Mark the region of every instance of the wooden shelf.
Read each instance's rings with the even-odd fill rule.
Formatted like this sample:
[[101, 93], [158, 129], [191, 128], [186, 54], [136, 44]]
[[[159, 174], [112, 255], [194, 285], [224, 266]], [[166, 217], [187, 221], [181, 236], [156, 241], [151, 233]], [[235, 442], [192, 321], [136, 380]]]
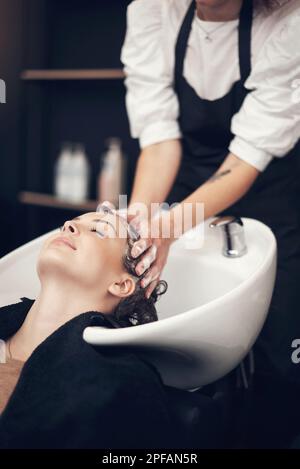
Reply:
[[24, 70], [21, 74], [21, 79], [26, 81], [43, 80], [100, 80], [123, 79], [125, 75], [122, 69], [80, 69], [76, 70], [68, 69], [60, 69], [55, 70], [45, 69], [35, 70]]
[[66, 209], [82, 211], [95, 211], [99, 203], [95, 200], [87, 200], [81, 203], [75, 203], [65, 200], [56, 197], [52, 195], [45, 194], [33, 192], [28, 192], [24, 191], [19, 193], [19, 201], [23, 204], [62, 209]]

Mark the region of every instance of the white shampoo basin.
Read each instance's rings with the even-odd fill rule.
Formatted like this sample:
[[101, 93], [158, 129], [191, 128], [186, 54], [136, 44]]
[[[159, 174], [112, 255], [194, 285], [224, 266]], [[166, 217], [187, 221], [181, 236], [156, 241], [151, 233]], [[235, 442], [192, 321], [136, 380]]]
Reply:
[[[159, 321], [144, 325], [118, 329], [108, 329], [100, 327], [89, 327], [84, 330], [83, 337], [88, 343], [102, 347], [109, 346], [117, 346], [132, 347], [137, 350], [158, 369], [165, 384], [184, 389], [192, 389], [212, 382], [222, 377], [239, 364], [252, 347], [265, 321], [273, 292], [276, 270], [276, 240], [271, 230], [264, 224], [256, 220], [243, 218], [248, 253], [239, 258], [226, 258], [222, 253], [222, 237], [220, 231], [209, 229], [209, 220], [202, 225], [204, 229], [204, 241], [202, 246], [197, 249], [186, 249], [185, 235], [172, 245], [168, 261], [161, 277], [168, 282], [168, 291], [158, 302]], [[23, 296], [35, 299], [39, 290], [39, 282], [35, 269], [38, 251], [49, 233], [15, 250], [0, 260], [0, 306], [16, 302]]]

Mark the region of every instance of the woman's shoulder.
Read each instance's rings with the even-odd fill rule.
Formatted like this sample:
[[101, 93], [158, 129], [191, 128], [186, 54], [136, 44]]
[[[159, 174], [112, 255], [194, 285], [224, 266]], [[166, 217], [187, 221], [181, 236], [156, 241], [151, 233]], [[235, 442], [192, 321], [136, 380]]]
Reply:
[[298, 34], [293, 38], [297, 41], [291, 45], [294, 51], [295, 47], [299, 52], [299, 41], [300, 19], [300, 4], [299, 0], [292, 0], [284, 2], [278, 12], [278, 22], [281, 29], [281, 34], [293, 34], [291, 35]]
[[151, 11], [160, 11], [164, 10], [173, 11], [177, 11], [179, 14], [185, 11], [191, 3], [191, 0], [179, 0], [181, 1], [175, 0], [134, 0], [129, 3], [128, 9], [130, 10], [137, 9], [141, 9]]
[[127, 26], [126, 35], [121, 54], [122, 61], [128, 68], [131, 74], [133, 70], [143, 70], [142, 75], [147, 75], [151, 69], [156, 69], [156, 75], [162, 70], [162, 75], [172, 69], [173, 61], [172, 52], [180, 26], [191, 0], [135, 0], [129, 4], [127, 11]]
[[[299, 57], [300, 49], [296, 44], [299, 42], [300, 18], [300, 4], [299, 0], [294, 0], [286, 1], [281, 2], [270, 14], [265, 13], [261, 15], [259, 26], [262, 32], [263, 41], [261, 42], [254, 70], [266, 76], [267, 70], [271, 73], [275, 68], [279, 70], [279, 75], [286, 74], [285, 66], [289, 66], [291, 60], [295, 61]], [[256, 40], [260, 38], [260, 34], [257, 34]]]
[[265, 11], [262, 15], [263, 21], [262, 23], [270, 30], [269, 38], [274, 37], [280, 38], [281, 34], [287, 29], [295, 23], [298, 23], [300, 19], [300, 4], [299, 0], [280, 0], [275, 8], [269, 12]]
[[129, 27], [150, 27], [154, 29], [159, 26], [161, 27], [170, 24], [175, 25], [175, 26], [181, 22], [192, 0], [133, 0], [129, 5], [127, 11], [127, 15], [129, 22]]
[[96, 375], [102, 376], [103, 370], [105, 370], [110, 374], [115, 374], [124, 380], [128, 380], [129, 383], [131, 379], [135, 380], [135, 378], [139, 380], [143, 378], [147, 380], [156, 380], [160, 381], [160, 377], [159, 373], [153, 364], [146, 359], [140, 352], [122, 347], [93, 347], [88, 345], [88, 347], [92, 347], [94, 354], [94, 358], [91, 362], [91, 368]]
[[0, 339], [5, 339], [14, 333], [20, 327], [24, 320], [30, 308], [35, 300], [24, 297], [19, 300], [19, 302], [10, 304], [0, 307]]
[[[116, 394], [123, 390], [129, 390], [145, 388], [151, 389], [155, 392], [161, 392], [163, 383], [160, 375], [155, 366], [149, 362], [137, 351], [120, 347], [110, 347], [92, 346], [85, 343], [75, 356], [70, 359], [70, 366], [79, 370], [74, 375], [74, 384], [78, 380], [81, 382], [80, 389], [92, 394], [97, 392], [104, 382], [110, 388], [111, 392]], [[79, 389], [77, 385], [73, 385], [72, 389]], [[88, 383], [88, 386], [83, 386], [84, 383]]]
[[285, 19], [283, 18], [288, 18], [295, 15], [300, 14], [300, 4], [299, 0], [281, 0], [276, 10], [275, 8], [275, 13], [277, 13], [279, 17], [280, 18]]

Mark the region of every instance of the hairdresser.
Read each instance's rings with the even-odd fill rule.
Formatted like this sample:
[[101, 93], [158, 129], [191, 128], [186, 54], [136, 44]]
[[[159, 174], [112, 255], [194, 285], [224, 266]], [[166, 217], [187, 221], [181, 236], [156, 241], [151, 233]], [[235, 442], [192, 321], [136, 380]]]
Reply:
[[267, 320], [254, 350], [256, 369], [254, 400], [247, 425], [250, 430], [247, 444], [256, 447], [286, 447], [292, 439], [298, 404], [300, 370], [291, 359], [293, 338], [300, 337], [299, 290], [300, 266], [300, 225], [299, 214], [300, 176], [299, 172], [300, 102], [300, 49], [299, 45], [300, 13], [299, 0], [282, 1], [260, 0], [135, 0], [128, 7], [126, 36], [122, 51], [122, 60], [125, 66], [127, 93], [126, 101], [132, 136], [139, 139], [141, 151], [138, 161], [129, 209], [136, 203], [144, 203], [148, 208], [153, 203], [180, 203], [171, 209], [171, 238], [147, 237], [134, 244], [132, 255], [146, 251], [136, 270], [139, 274], [149, 269], [142, 283], [148, 296], [155, 287], [167, 259], [170, 245], [174, 241], [177, 216], [187, 202], [193, 204], [193, 223], [195, 223], [197, 202], [204, 203], [205, 219], [222, 213], [254, 218], [266, 223], [274, 232], [278, 245], [278, 270], [273, 298]]

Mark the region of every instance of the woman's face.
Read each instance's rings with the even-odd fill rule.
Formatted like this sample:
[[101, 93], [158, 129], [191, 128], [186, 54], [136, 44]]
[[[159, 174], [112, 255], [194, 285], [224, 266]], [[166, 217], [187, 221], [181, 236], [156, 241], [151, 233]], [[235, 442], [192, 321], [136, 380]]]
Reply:
[[45, 242], [39, 256], [37, 270], [41, 279], [54, 273], [60, 275], [64, 279], [70, 279], [74, 284], [87, 289], [99, 288], [100, 283], [102, 290], [108, 288], [112, 283], [131, 277], [125, 270], [123, 264], [123, 258], [127, 245], [127, 229], [125, 220], [113, 213], [92, 212], [84, 214], [69, 221], [66, 221], [59, 234], [52, 235]]

